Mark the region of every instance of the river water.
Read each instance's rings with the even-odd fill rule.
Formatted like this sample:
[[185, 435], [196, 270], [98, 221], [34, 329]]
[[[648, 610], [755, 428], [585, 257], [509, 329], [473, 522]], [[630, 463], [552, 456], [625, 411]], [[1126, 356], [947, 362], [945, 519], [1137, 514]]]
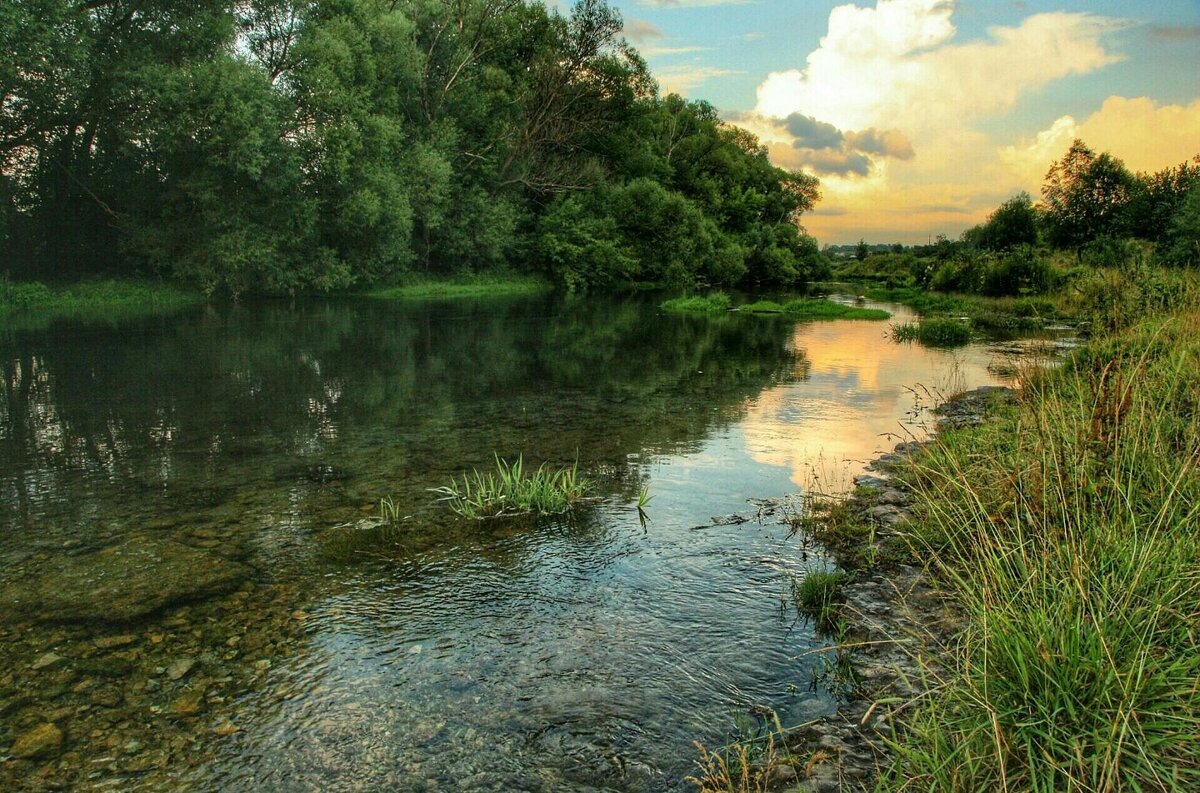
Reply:
[[[787, 725], [827, 714], [837, 703], [819, 675], [822, 639], [789, 603], [790, 582], [829, 562], [761, 502], [809, 489], [844, 490], [873, 455], [927, 429], [926, 408], [942, 394], [999, 380], [1011, 361], [987, 344], [946, 351], [889, 342], [886, 323], [835, 321], [799, 324], [780, 317], [663, 315], [651, 296], [600, 299], [551, 297], [429, 303], [357, 301], [210, 307], [108, 325], [65, 322], [34, 330], [0, 332], [5, 395], [0, 421], [0, 789], [33, 790], [61, 784], [82, 789], [658, 791], [680, 789], [694, 759], [693, 740], [721, 745], [768, 707]], [[580, 466], [599, 499], [570, 520], [477, 522], [455, 519], [429, 490], [466, 471], [492, 465], [493, 457]], [[368, 528], [382, 496], [393, 498], [405, 519], [388, 531]], [[29, 734], [50, 725], [50, 745], [29, 756]], [[635, 502], [644, 487], [653, 497], [640, 521]]]

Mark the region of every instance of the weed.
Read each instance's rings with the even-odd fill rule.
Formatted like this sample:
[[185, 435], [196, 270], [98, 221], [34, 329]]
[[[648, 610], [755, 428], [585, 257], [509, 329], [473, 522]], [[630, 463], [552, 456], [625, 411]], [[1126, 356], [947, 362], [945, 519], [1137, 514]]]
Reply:
[[544, 463], [532, 472], [526, 472], [522, 455], [511, 465], [496, 455], [496, 471], [483, 473], [477, 470], [463, 476], [461, 482], [454, 480], [448, 485], [434, 489], [454, 512], [462, 517], [477, 519], [523, 514], [551, 515], [569, 512], [591, 489], [591, 482], [578, 474], [578, 464], [556, 470], [551, 469]]
[[890, 335], [893, 340], [899, 343], [916, 341], [925, 346], [936, 347], [948, 347], [959, 346], [969, 343], [971, 339], [971, 331], [969, 325], [954, 319], [933, 317], [922, 320], [918, 323], [901, 323], [892, 325]]

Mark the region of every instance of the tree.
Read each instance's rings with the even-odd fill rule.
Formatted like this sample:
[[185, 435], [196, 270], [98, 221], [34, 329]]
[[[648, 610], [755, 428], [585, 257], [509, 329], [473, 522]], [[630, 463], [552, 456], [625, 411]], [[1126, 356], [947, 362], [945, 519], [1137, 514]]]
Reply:
[[1072, 247], [1078, 250], [1091, 241], [1120, 233], [1123, 229], [1124, 211], [1134, 188], [1134, 178], [1121, 161], [1107, 153], [1097, 155], [1078, 138], [1061, 160], [1053, 164], [1046, 177], [1043, 189], [1046, 222], [1051, 242], [1060, 247]]
[[859, 261], [863, 261], [869, 256], [869, 249], [864, 239], [860, 238], [855, 251], [855, 258]]
[[1033, 245], [1037, 243], [1037, 212], [1028, 193], [1022, 192], [1005, 202], [991, 214], [985, 223], [968, 230], [963, 236], [964, 241], [975, 247], [993, 251], [1008, 251], [1023, 245]]

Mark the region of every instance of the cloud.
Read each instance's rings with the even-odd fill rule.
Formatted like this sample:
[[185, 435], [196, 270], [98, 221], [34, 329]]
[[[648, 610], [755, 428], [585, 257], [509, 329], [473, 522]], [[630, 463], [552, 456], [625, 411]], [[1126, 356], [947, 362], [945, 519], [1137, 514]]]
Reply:
[[749, 42], [759, 41], [765, 38], [766, 34], [760, 31], [750, 31], [741, 35], [742, 40]]
[[1158, 103], [1147, 97], [1129, 98], [1111, 95], [1097, 111], [1080, 123], [1071, 116], [1062, 116], [1032, 138], [999, 149], [1000, 159], [1020, 185], [1035, 195], [1039, 193], [1044, 177], [1052, 162], [1062, 157], [1074, 139], [1081, 138], [1095, 151], [1107, 151], [1122, 159], [1131, 170], [1150, 172], [1185, 161], [1200, 153], [1200, 98], [1187, 105]]
[[663, 44], [667, 39], [662, 29], [648, 21], [639, 19], [631, 19], [626, 21], [623, 27], [623, 34], [636, 46], [643, 57], [650, 58], [704, 51], [709, 48], [697, 46], [671, 46]]
[[664, 39], [664, 33], [661, 28], [648, 21], [644, 20], [631, 18], [624, 21], [622, 32], [626, 38], [639, 47], [643, 46], [653, 41]]
[[693, 89], [713, 78], [734, 75], [741, 72], [723, 68], [696, 64], [672, 66], [654, 70], [654, 75], [659, 82], [662, 94], [677, 93], [684, 97]]
[[846, 176], [855, 175], [864, 177], [870, 175], [872, 168], [872, 160], [862, 153], [825, 149], [815, 150], [809, 149], [802, 152], [802, 159], [809, 168], [818, 175], [829, 175]]
[[649, 6], [664, 8], [707, 7], [727, 5], [735, 5], [756, 2], [756, 0], [638, 0], [639, 4]]
[[1161, 40], [1170, 41], [1184, 41], [1200, 38], [1200, 26], [1162, 26], [1149, 29], [1151, 37]]
[[[962, 39], [954, 23], [956, 0], [876, 0], [869, 4], [834, 7], [824, 36], [797, 68], [769, 74], [758, 87], [756, 108], [747, 118], [777, 164], [821, 174], [825, 207], [850, 210], [848, 215], [814, 216], [809, 229], [831, 243], [868, 234], [875, 228], [889, 240], [905, 229], [911, 242], [930, 233], [957, 233], [995, 208], [991, 202], [997, 190], [1021, 189], [1000, 152], [1001, 145], [981, 122], [1006, 116], [1024, 98], [1057, 81], [1094, 72], [1124, 59], [1109, 47], [1110, 34], [1128, 27], [1129, 22], [1093, 14], [1057, 12], [1031, 14], [1014, 25], [993, 26], [978, 38]], [[843, 140], [834, 145], [828, 128], [840, 132]], [[1057, 146], [1057, 139], [1042, 142], [1046, 148]], [[1043, 175], [1049, 159], [1039, 166]]]
[[844, 139], [843, 133], [831, 124], [819, 121], [812, 117], [797, 113], [789, 116], [784, 120], [784, 126], [794, 139], [793, 146], [799, 148], [822, 149], [840, 147]]
[[859, 132], [849, 132], [845, 134], [848, 145], [862, 152], [869, 154], [875, 154], [901, 160], [908, 160], [914, 158], [915, 152], [911, 143], [904, 133], [897, 129], [881, 130], [872, 128]]

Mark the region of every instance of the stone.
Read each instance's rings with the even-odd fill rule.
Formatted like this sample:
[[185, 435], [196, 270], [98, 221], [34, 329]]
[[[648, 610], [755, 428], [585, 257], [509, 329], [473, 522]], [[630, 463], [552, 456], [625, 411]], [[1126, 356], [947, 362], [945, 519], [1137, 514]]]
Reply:
[[172, 606], [230, 592], [241, 586], [251, 573], [248, 567], [216, 555], [170, 541], [140, 539], [130, 540], [97, 552], [68, 556], [47, 557], [29, 576], [8, 582], [0, 591], [0, 613], [44, 622], [125, 624], [136, 621]]
[[172, 715], [189, 717], [197, 715], [203, 709], [205, 689], [201, 686], [197, 686], [172, 700], [167, 709]]
[[47, 722], [39, 725], [17, 738], [12, 748], [12, 756], [23, 759], [42, 759], [56, 755], [61, 749], [63, 741], [63, 733], [55, 724]]
[[196, 663], [195, 659], [186, 657], [175, 660], [166, 669], [166, 674], [173, 682], [181, 679], [191, 672]]
[[103, 650], [115, 649], [133, 644], [136, 640], [135, 636], [128, 634], [103, 637], [95, 640], [94, 643], [97, 648]]
[[772, 766], [768, 775], [768, 784], [774, 786], [787, 784], [795, 781], [798, 776], [796, 769], [791, 765], [783, 764]]
[[49, 668], [63, 661], [63, 657], [52, 652], [47, 652], [35, 660], [30, 667], [33, 671], [38, 671]]
[[94, 703], [103, 707], [112, 708], [119, 706], [124, 698], [123, 694], [120, 690], [113, 686], [104, 686], [92, 691], [91, 698]]

